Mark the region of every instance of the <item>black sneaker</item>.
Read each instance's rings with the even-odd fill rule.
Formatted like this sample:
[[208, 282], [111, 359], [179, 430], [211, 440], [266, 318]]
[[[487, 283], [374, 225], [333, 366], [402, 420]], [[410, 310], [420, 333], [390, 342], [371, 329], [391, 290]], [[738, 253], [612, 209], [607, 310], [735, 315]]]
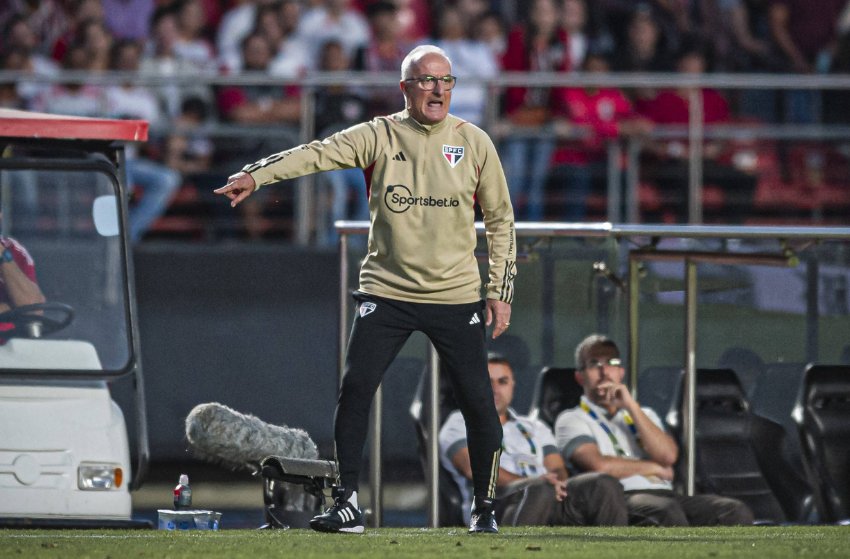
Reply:
[[472, 510], [469, 528], [469, 533], [498, 533], [498, 528], [495, 516], [494, 504], [492, 500], [486, 499], [481, 499], [479, 504], [477, 503], [478, 499], [473, 498]]
[[364, 521], [362, 513], [346, 499], [344, 489], [340, 487], [334, 487], [332, 493], [335, 503], [322, 514], [315, 516], [310, 522], [310, 527], [316, 531], [325, 532], [364, 533]]

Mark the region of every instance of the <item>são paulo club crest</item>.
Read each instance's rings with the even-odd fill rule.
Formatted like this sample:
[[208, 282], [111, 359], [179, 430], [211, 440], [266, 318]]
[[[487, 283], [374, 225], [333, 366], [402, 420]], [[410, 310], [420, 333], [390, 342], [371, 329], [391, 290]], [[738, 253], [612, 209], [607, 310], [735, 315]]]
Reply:
[[464, 155], [464, 147], [460, 146], [455, 146], [443, 145], [442, 148], [443, 154], [446, 159], [452, 168], [453, 168], [463, 159]]
[[364, 317], [373, 312], [376, 308], [376, 304], [372, 302], [362, 302], [359, 308], [360, 317]]

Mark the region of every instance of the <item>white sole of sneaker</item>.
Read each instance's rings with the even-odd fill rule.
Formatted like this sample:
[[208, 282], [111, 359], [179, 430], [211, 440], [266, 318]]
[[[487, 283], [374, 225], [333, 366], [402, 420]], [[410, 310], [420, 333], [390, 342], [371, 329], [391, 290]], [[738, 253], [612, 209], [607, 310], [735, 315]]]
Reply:
[[359, 534], [364, 532], [365, 529], [364, 526], [354, 526], [356, 527], [346, 528], [342, 528], [339, 530], [340, 532], [351, 533], [355, 533]]

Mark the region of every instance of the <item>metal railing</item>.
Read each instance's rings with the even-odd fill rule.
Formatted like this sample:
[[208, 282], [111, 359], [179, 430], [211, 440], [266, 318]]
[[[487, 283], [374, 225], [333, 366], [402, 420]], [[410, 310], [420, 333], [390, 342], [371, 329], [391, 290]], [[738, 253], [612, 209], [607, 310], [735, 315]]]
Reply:
[[[707, 87], [722, 90], [768, 89], [777, 90], [850, 90], [850, 75], [716, 74], [689, 75], [661, 73], [611, 73], [607, 74], [506, 72], [491, 80], [461, 76], [459, 83], [482, 87], [488, 92], [483, 128], [488, 129], [498, 120], [499, 95], [508, 87], [608, 87], [626, 90], [634, 88], [689, 88], [690, 124], [683, 128], [659, 128], [651, 136], [658, 139], [688, 138], [688, 223], [702, 223], [702, 167], [704, 138], [732, 139], [744, 137], [792, 140], [850, 140], [850, 127], [824, 125], [702, 126], [702, 101], [698, 88]], [[166, 76], [123, 72], [107, 72], [100, 74], [78, 71], [64, 71], [54, 75], [34, 75], [24, 72], [0, 71], [0, 83], [83, 83], [102, 86], [128, 83], [153, 88], [165, 86], [190, 87], [252, 86], [263, 85], [300, 86], [302, 93], [301, 116], [298, 123], [300, 142], [314, 140], [315, 92], [332, 85], [345, 85], [355, 89], [395, 86], [399, 80], [398, 72], [375, 73], [355, 72], [315, 73], [297, 79], [272, 77], [261, 73], [245, 73], [225, 76], [206, 74]], [[615, 158], [621, 154], [622, 147], [616, 142], [609, 143], [608, 186], [608, 219], [615, 222], [637, 220], [637, 156], [640, 151], [640, 140], [630, 139], [626, 147], [627, 161], [625, 216], [620, 213], [620, 195], [615, 182], [619, 177]], [[317, 206], [313, 178], [299, 179], [295, 204], [295, 242], [308, 245], [317, 223], [322, 222], [323, 210]], [[218, 122], [207, 126], [203, 131], [213, 137], [286, 137], [268, 126], [255, 127]]]

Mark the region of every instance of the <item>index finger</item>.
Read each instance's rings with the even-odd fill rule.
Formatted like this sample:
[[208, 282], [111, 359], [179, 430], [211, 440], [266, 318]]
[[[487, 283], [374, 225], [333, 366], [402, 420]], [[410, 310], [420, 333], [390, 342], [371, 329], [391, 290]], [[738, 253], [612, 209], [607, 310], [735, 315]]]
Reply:
[[240, 174], [231, 175], [228, 179], [225, 185], [214, 190], [215, 193], [222, 194], [230, 192], [239, 187], [238, 182], [242, 175]]

